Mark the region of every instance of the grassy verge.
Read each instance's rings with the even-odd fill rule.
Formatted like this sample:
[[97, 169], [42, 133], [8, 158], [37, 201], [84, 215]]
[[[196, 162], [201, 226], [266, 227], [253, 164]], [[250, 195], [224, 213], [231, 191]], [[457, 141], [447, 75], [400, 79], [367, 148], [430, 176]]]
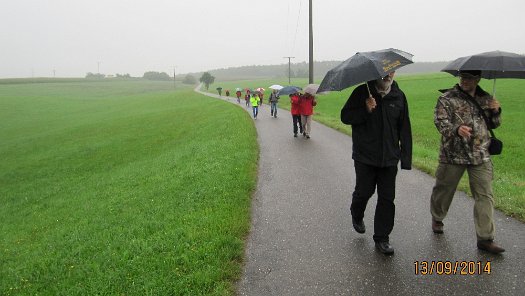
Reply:
[[[497, 96], [502, 105], [502, 126], [495, 130], [496, 135], [504, 142], [504, 154], [492, 157], [495, 170], [493, 186], [495, 195], [495, 207], [510, 215], [525, 222], [525, 151], [520, 144], [521, 136], [525, 134], [525, 122], [522, 90], [525, 86], [525, 80], [513, 79], [498, 79], [497, 84]], [[414, 166], [432, 175], [434, 174], [437, 164], [440, 136], [433, 123], [433, 113], [440, 89], [452, 87], [458, 79], [444, 73], [421, 75], [398, 75], [396, 79], [403, 90], [406, 94], [409, 101], [414, 143]], [[340, 122], [340, 111], [354, 87], [341, 91], [318, 96], [318, 105], [315, 109], [315, 120], [347, 134], [351, 134], [351, 129]], [[266, 88], [273, 84], [289, 85], [287, 80], [262, 80], [258, 81], [240, 81], [220, 83], [223, 88], [235, 89], [237, 87], [247, 88], [262, 87]], [[481, 85], [486, 91], [492, 92], [492, 81], [482, 79]], [[294, 79], [291, 84], [303, 87], [309, 82], [304, 79]], [[279, 103], [279, 107], [289, 109], [289, 100], [282, 98]], [[460, 189], [469, 193], [467, 181], [465, 177], [460, 184]], [[209, 88], [213, 89], [220, 84], [216, 83]], [[266, 90], [266, 99], [270, 91]]]
[[172, 91], [173, 83], [136, 81], [84, 83], [8, 84], [0, 85], [0, 195], [0, 295], [106, 295], [233, 295], [233, 282], [240, 276], [243, 253], [243, 240], [249, 229], [249, 210], [251, 193], [255, 186], [258, 151], [254, 126], [247, 113], [226, 103], [195, 94], [188, 88]]

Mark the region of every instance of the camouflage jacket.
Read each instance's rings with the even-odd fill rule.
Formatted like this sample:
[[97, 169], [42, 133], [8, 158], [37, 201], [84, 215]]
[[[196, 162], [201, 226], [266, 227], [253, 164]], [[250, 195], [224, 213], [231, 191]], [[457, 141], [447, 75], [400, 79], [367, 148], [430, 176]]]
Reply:
[[[477, 106], [467, 98], [471, 96], [465, 92], [457, 84], [451, 89], [445, 90], [443, 94], [439, 98], [435, 108], [434, 123], [441, 135], [441, 142], [439, 160], [442, 163], [455, 164], [466, 164], [477, 165], [490, 160], [488, 149], [490, 141], [490, 134], [488, 130], [487, 125]], [[474, 98], [482, 108], [490, 123], [490, 128], [494, 129], [500, 125], [501, 121], [501, 109], [497, 113], [488, 108], [488, 103], [493, 97], [478, 86]], [[458, 135], [457, 131], [460, 125], [466, 125], [472, 128], [472, 136], [468, 140]]]

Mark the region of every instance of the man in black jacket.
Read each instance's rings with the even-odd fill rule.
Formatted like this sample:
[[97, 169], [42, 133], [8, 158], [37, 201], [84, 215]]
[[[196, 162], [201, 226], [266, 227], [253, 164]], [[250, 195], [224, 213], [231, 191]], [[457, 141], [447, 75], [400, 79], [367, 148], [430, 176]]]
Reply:
[[373, 237], [377, 249], [384, 254], [393, 254], [394, 250], [389, 241], [389, 236], [394, 226], [395, 206], [394, 202], [395, 194], [395, 184], [399, 161], [401, 161], [401, 169], [411, 170], [412, 152], [412, 143], [411, 128], [406, 97], [393, 79], [395, 71], [383, 78], [369, 82], [358, 87], [353, 91], [341, 112], [341, 122], [352, 126], [353, 157], [356, 175], [356, 185], [353, 194], [351, 207], [352, 221], [355, 230], [359, 233], [365, 233], [364, 214], [367, 203], [377, 187], [378, 197], [374, 220], [374, 233]]

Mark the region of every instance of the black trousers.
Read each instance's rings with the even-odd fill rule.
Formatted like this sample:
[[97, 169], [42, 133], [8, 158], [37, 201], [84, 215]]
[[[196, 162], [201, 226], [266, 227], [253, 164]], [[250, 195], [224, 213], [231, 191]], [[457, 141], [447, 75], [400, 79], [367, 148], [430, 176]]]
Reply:
[[352, 199], [351, 208], [351, 214], [356, 220], [360, 220], [364, 218], [364, 213], [368, 202], [370, 198], [374, 193], [377, 185], [378, 200], [375, 211], [374, 222], [374, 233], [373, 238], [375, 242], [389, 242], [389, 236], [394, 227], [395, 206], [394, 202], [395, 196], [395, 184], [398, 166], [386, 167], [379, 167], [371, 166], [354, 160], [356, 176], [356, 184]]
[[301, 115], [292, 115], [293, 121], [293, 130], [294, 134], [297, 134], [298, 130], [300, 130], [300, 134], [301, 132], [302, 134], [303, 130], [301, 122]]

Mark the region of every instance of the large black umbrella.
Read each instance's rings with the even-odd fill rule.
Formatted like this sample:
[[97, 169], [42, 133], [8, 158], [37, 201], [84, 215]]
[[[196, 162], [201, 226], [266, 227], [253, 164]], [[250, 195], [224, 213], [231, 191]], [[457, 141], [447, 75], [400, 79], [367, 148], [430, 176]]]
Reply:
[[382, 50], [366, 52], [359, 52], [334, 68], [327, 72], [320, 85], [318, 92], [337, 90], [338, 91], [360, 83], [378, 79], [384, 77], [390, 73], [406, 65], [413, 63], [412, 58], [412, 54], [396, 49], [391, 48]]
[[464, 70], [481, 70], [481, 77], [487, 79], [494, 79], [493, 91], [493, 95], [495, 95], [495, 88], [496, 78], [516, 78], [525, 79], [525, 56], [513, 53], [500, 51], [492, 51], [459, 58], [453, 61], [443, 68], [441, 71], [449, 73], [455, 76], [459, 76], [459, 71]]

